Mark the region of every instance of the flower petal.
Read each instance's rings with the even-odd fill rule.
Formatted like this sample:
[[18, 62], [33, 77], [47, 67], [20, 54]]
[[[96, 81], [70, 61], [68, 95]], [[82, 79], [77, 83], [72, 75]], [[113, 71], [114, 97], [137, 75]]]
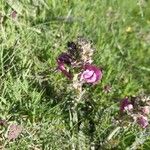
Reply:
[[85, 70], [81, 75], [81, 80], [85, 80], [85, 82], [89, 83], [93, 83], [94, 84], [98, 82], [102, 77], [102, 71], [98, 68], [95, 66], [90, 64], [86, 64], [84, 67], [84, 71]]
[[72, 74], [66, 70], [64, 63], [63, 63], [59, 61], [57, 61], [58, 65], [57, 69], [61, 71], [64, 75], [70, 79], [72, 79]]
[[89, 78], [93, 76], [94, 72], [93, 70], [89, 71], [91, 70], [87, 70], [83, 72], [83, 75], [85, 79]]
[[95, 72], [92, 77], [85, 80], [87, 80], [87, 83], [92, 83], [96, 82], [97, 78]]

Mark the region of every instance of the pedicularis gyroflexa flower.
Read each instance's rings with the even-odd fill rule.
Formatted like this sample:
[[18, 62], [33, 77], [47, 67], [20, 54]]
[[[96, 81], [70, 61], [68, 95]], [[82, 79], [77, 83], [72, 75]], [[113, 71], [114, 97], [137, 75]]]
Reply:
[[84, 67], [84, 70], [81, 74], [80, 81], [82, 81], [88, 83], [97, 83], [100, 79], [101, 81], [102, 76], [102, 72], [101, 69], [100, 69], [95, 66], [90, 64], [86, 64]]
[[66, 65], [71, 65], [71, 56], [66, 53], [63, 53], [58, 57], [57, 62], [58, 66], [57, 69], [61, 71], [64, 75], [70, 79], [72, 79], [72, 75], [68, 70], [67, 72]]
[[147, 127], [149, 123], [148, 123], [150, 111], [150, 99], [148, 98], [143, 101], [143, 96], [140, 96], [136, 97], [127, 97], [121, 101], [120, 107], [120, 111], [123, 113], [125, 113], [126, 112], [128, 116], [134, 120], [137, 124], [139, 124], [140, 127], [145, 128]]
[[61, 62], [65, 64], [70, 65], [72, 60], [71, 56], [70, 55], [66, 53], [62, 53], [58, 58], [58, 60], [56, 61]]
[[[68, 42], [67, 45], [67, 51], [62, 53], [57, 59], [57, 66], [58, 64], [57, 70], [61, 71], [67, 78], [71, 80], [70, 84], [68, 88], [71, 91], [73, 99], [70, 106], [71, 107], [70, 111], [72, 112], [68, 115], [70, 116], [70, 120], [72, 123], [70, 124], [71, 128], [75, 128], [75, 131], [71, 132], [74, 134], [72, 136], [76, 135], [74, 133], [76, 132], [77, 136], [80, 128], [79, 126], [78, 115], [80, 112], [79, 106], [78, 104], [82, 102], [82, 105], [85, 104], [83, 97], [86, 91], [86, 86], [83, 86], [84, 83], [94, 84], [98, 82], [102, 77], [102, 73], [101, 69], [100, 69], [91, 63], [93, 62], [92, 57], [94, 50], [91, 43], [83, 38], [79, 38], [74, 42]], [[73, 149], [77, 149], [75, 147], [75, 143], [72, 144]]]
[[130, 99], [126, 98], [121, 101], [120, 110], [121, 112], [130, 111], [133, 109], [133, 103], [128, 100]]
[[[73, 42], [68, 42], [67, 47], [68, 45], [68, 49], [67, 52], [63, 52], [62, 55], [61, 53], [57, 60], [58, 67], [57, 67], [64, 75], [70, 79], [74, 78], [72, 77], [76, 74], [77, 75], [78, 73], [79, 81], [79, 82], [84, 83], [89, 83], [94, 84], [101, 80], [102, 76], [102, 72], [99, 68], [92, 64], [91, 63], [93, 62], [92, 57], [94, 50], [92, 47], [91, 43], [86, 40], [82, 38], [78, 38], [77, 41]], [[73, 73], [71, 73], [71, 70], [73, 70]], [[77, 70], [79, 71], [77, 72], [76, 70]], [[75, 68], [79, 68], [77, 69]], [[74, 73], [74, 75], [72, 74]]]

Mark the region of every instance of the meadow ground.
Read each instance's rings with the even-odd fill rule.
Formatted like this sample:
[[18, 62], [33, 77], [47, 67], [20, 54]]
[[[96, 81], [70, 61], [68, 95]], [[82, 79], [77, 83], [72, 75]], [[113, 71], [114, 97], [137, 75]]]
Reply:
[[[36, 0], [1, 0], [0, 3], [0, 119], [8, 123], [1, 122], [0, 131], [0, 149], [17, 150], [42, 149], [47, 150], [67, 150], [71, 149], [72, 135], [73, 128], [70, 128], [68, 101], [70, 100], [70, 94], [65, 90], [69, 82], [61, 73], [54, 71], [57, 65], [56, 60], [59, 54], [66, 49], [66, 42], [76, 39], [79, 34], [93, 41], [96, 50], [94, 56], [94, 63], [103, 68], [103, 80], [97, 85], [91, 87], [88, 91], [90, 96], [87, 101], [92, 103], [93, 107], [87, 115], [84, 110], [81, 119], [84, 124], [82, 130], [84, 138], [80, 137], [81, 149], [89, 150], [90, 142], [94, 142], [96, 149], [116, 149], [120, 150], [129, 149], [150, 149], [150, 134], [149, 127], [146, 129], [142, 129], [137, 125], [131, 125], [127, 122], [120, 124], [115, 123], [115, 119], [119, 117], [119, 103], [121, 99], [127, 96], [136, 96], [141, 93], [150, 94], [150, 1], [148, 0], [87, 0]], [[17, 139], [13, 140], [9, 140], [7, 136], [8, 128], [12, 124], [18, 124], [24, 129]], [[111, 86], [111, 93], [105, 93], [102, 89], [107, 85]], [[88, 125], [92, 118], [92, 128]]]

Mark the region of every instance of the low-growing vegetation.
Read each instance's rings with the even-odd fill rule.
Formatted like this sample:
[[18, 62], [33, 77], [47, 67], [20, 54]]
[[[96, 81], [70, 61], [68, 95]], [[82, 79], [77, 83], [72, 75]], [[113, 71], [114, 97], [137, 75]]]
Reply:
[[123, 150], [150, 149], [150, 127], [149, 123], [150, 115], [150, 52], [150, 1], [146, 0], [115, 0], [109, 1], [105, 0], [80, 0], [76, 1], [70, 0], [11, 0], [2, 0], [0, 3], [0, 149], [17, 150], [68, 150], [72, 149], [89, 150], [103, 150], [108, 149]]

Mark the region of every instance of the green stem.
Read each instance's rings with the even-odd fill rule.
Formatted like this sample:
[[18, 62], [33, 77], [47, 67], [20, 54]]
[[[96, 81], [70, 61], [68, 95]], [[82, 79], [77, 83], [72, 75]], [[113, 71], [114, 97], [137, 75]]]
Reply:
[[72, 130], [72, 150], [74, 150], [78, 149], [78, 141], [77, 143], [78, 139], [77, 141], [78, 135], [78, 113], [77, 108], [77, 104], [76, 102], [70, 111], [70, 126]]

